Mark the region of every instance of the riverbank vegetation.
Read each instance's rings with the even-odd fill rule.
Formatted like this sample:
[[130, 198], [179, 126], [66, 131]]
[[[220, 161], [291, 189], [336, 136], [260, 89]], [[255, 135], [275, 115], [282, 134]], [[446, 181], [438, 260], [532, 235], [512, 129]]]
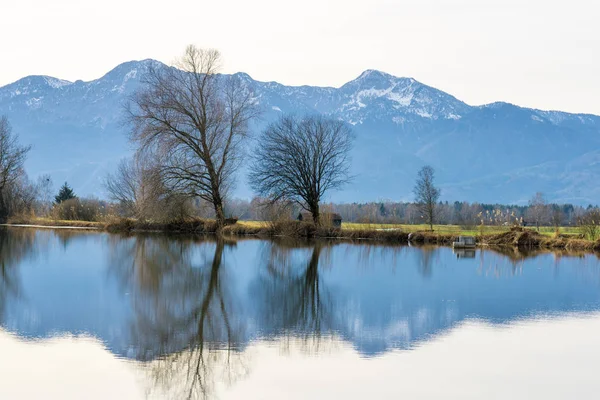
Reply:
[[331, 239], [357, 241], [367, 241], [405, 245], [410, 243], [415, 244], [451, 245], [459, 236], [472, 233], [479, 246], [492, 247], [512, 247], [530, 249], [541, 249], [575, 251], [600, 251], [600, 240], [587, 240], [579, 228], [571, 227], [562, 228], [563, 233], [547, 229], [540, 232], [534, 229], [519, 227], [506, 228], [502, 227], [489, 227], [479, 232], [462, 231], [458, 226], [434, 226], [434, 232], [427, 229], [429, 225], [375, 225], [346, 223], [340, 228], [318, 226], [311, 222], [293, 221], [241, 221], [219, 228], [215, 220], [193, 219], [160, 223], [113, 217], [101, 222], [75, 221], [46, 218], [12, 218], [10, 224], [56, 227], [90, 228], [115, 233], [155, 232], [201, 235], [220, 235], [232, 237], [247, 237], [270, 238], [282, 237], [308, 239]]

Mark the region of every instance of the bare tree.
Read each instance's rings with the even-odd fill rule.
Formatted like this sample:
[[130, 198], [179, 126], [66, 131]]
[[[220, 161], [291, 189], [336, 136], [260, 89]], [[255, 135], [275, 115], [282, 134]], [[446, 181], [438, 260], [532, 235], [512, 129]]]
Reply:
[[304, 210], [311, 212], [315, 225], [320, 223], [319, 203], [327, 191], [339, 188], [349, 181], [349, 154], [352, 147], [353, 137], [352, 131], [345, 122], [318, 116], [300, 118], [293, 116], [284, 116], [263, 131], [256, 148], [249, 178], [251, 185], [256, 192], [274, 202], [285, 200], [296, 201]]
[[168, 221], [183, 220], [191, 214], [191, 202], [189, 198], [179, 193], [173, 192], [166, 187], [161, 176], [159, 167], [151, 160], [138, 154], [132, 158], [121, 160], [114, 174], [110, 174], [106, 177], [104, 185], [111, 199], [119, 204], [121, 213], [126, 216], [132, 216], [140, 220]]
[[104, 181], [104, 186], [108, 193], [110, 199], [116, 202], [124, 209], [126, 213], [136, 214], [136, 205], [138, 202], [139, 192], [143, 185], [143, 169], [138, 167], [137, 159], [121, 159], [114, 174], [108, 174]]
[[537, 192], [533, 198], [529, 202], [529, 208], [527, 212], [527, 218], [534, 222], [538, 231], [541, 224], [545, 223], [548, 218], [548, 209], [546, 201], [542, 192]]
[[38, 186], [32, 182], [24, 172], [21, 173], [16, 181], [10, 185], [6, 191], [9, 207], [10, 215], [25, 215], [34, 211], [34, 207], [36, 199], [38, 196]]
[[434, 169], [430, 166], [424, 166], [419, 172], [415, 186], [413, 191], [415, 195], [416, 202], [419, 210], [424, 217], [432, 232], [433, 230], [433, 225], [436, 219], [437, 213], [436, 207], [440, 194], [440, 190], [434, 186]]
[[160, 180], [158, 172], [144, 157], [135, 156], [130, 159], [123, 159], [119, 164], [115, 173], [107, 176], [104, 183], [110, 197], [114, 201], [118, 202], [125, 214], [134, 216], [140, 219], [145, 219], [151, 214], [149, 209], [163, 193], [160, 187]]
[[53, 194], [53, 182], [51, 177], [48, 173], [43, 175], [39, 176], [36, 182], [37, 202], [37, 209], [36, 213], [45, 216], [49, 216], [54, 197]]
[[218, 75], [220, 56], [219, 51], [199, 49], [189, 45], [184, 55], [174, 68], [151, 68], [146, 76], [143, 88], [134, 95], [127, 108], [128, 120], [132, 126], [131, 140], [139, 144], [140, 150], [154, 152], [160, 160], [160, 169], [163, 181], [174, 191], [193, 197], [198, 197], [211, 203], [214, 207], [218, 229], [223, 226], [225, 217], [223, 208], [224, 198], [233, 183], [234, 173], [240, 164], [241, 144], [249, 133], [249, 123], [257, 114], [258, 109], [251, 90], [236, 76]]
[[3, 115], [0, 119], [0, 221], [4, 221], [9, 217], [8, 190], [12, 185], [16, 184], [23, 174], [23, 165], [26, 159], [27, 154], [31, 147], [29, 146], [21, 146], [18, 141], [18, 135], [14, 134], [7, 118]]

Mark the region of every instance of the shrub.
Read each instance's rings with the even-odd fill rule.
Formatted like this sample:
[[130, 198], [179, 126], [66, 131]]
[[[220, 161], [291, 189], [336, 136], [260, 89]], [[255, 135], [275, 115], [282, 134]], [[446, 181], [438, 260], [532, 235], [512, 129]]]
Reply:
[[600, 237], [600, 209], [593, 209], [588, 211], [585, 215], [579, 218], [578, 223], [579, 228], [580, 227], [581, 231], [585, 238], [592, 241], [597, 241]]
[[73, 221], [77, 220], [82, 221], [89, 221], [94, 222], [103, 220], [108, 214], [108, 208], [106, 203], [95, 199], [87, 199], [73, 198], [68, 200], [63, 201], [59, 204], [54, 205], [52, 212], [52, 218], [59, 220], [68, 220]]

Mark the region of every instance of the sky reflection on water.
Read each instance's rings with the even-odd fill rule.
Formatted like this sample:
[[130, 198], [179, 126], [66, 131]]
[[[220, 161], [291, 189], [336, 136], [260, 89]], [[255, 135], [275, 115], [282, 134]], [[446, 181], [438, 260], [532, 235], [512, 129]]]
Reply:
[[[496, 325], [474, 320], [460, 324], [443, 334], [408, 350], [393, 350], [377, 357], [363, 357], [348, 343], [338, 338], [325, 338], [318, 344], [295, 338], [253, 342], [236, 356], [235, 375], [223, 364], [217, 364], [203, 383], [205, 390], [191, 398], [246, 399], [365, 399], [369, 398], [388, 399], [406, 398], [417, 399], [544, 399], [595, 398], [600, 388], [596, 367], [600, 354], [597, 338], [600, 334], [600, 313], [582, 315], [526, 320], [505, 325]], [[186, 365], [167, 364], [161, 360], [146, 362], [132, 361], [116, 357], [93, 338], [65, 337], [31, 341], [26, 341], [0, 330], [0, 373], [5, 378], [0, 386], [0, 398], [21, 399], [107, 399], [177, 399], [188, 398], [189, 389]], [[177, 376], [172, 375], [172, 370], [179, 370]]]
[[[17, 398], [38, 398], [20, 383], [32, 358], [40, 360], [36, 368], [40, 383], [54, 377], [54, 390], [62, 390], [70, 368], [80, 375], [79, 384], [68, 384], [74, 398], [86, 388], [102, 387], [91, 394], [104, 398], [189, 398], [240, 398], [244, 392], [247, 398], [303, 398], [363, 398], [374, 391], [378, 398], [436, 398], [444, 387], [446, 398], [513, 395], [518, 385], [550, 398], [559, 398], [560, 388], [546, 393], [535, 381], [561, 370], [565, 389], [580, 382], [585, 390], [597, 388], [585, 370], [599, 353], [591, 339], [600, 335], [600, 262], [595, 255], [526, 254], [509, 251], [481, 251], [457, 258], [450, 248], [420, 248], [285, 241], [214, 241], [182, 236], [144, 235], [129, 237], [96, 233], [0, 229], [0, 373], [15, 378], [0, 390], [0, 398], [24, 391]], [[46, 363], [64, 365], [51, 374], [42, 366]], [[501, 382], [517, 386], [502, 390]], [[436, 385], [427, 384], [426, 377], [436, 380]]]

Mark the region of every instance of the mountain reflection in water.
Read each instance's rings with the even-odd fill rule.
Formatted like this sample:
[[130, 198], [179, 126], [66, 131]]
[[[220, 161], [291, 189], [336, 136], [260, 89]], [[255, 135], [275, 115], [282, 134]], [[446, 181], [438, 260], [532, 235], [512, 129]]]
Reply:
[[474, 321], [504, 325], [528, 319], [600, 311], [600, 263], [596, 255], [490, 250], [455, 255], [449, 247], [407, 247], [316, 241], [216, 240], [209, 238], [152, 234], [126, 236], [70, 231], [41, 231], [11, 228], [0, 230], [0, 328], [19, 339], [40, 340], [57, 337], [93, 337], [115, 355], [141, 363], [153, 379], [151, 394], [176, 398], [209, 398], [220, 386], [233, 384], [252, 373], [253, 345], [273, 343], [285, 355], [298, 348], [316, 356], [330, 352], [332, 348], [350, 347], [364, 358], [379, 358], [398, 350], [420, 348], [456, 327]]

